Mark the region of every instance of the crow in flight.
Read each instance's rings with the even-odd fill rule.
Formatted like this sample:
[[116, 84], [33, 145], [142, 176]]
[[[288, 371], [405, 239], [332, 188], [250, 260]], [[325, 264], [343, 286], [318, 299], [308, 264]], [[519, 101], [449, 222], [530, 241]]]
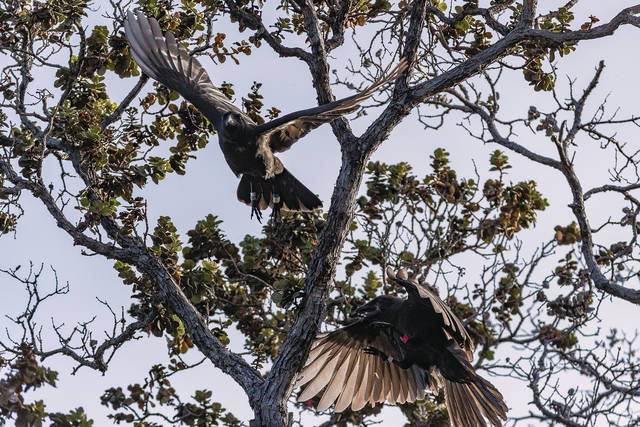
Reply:
[[326, 410], [335, 402], [335, 412], [342, 412], [350, 406], [355, 412], [367, 405], [387, 401], [392, 404], [423, 400], [427, 386], [436, 392], [443, 387], [449, 415], [453, 425], [459, 427], [486, 426], [485, 418], [495, 426], [501, 426], [508, 409], [500, 392], [490, 383], [478, 375], [471, 364], [473, 356], [473, 344], [462, 323], [442, 300], [424, 284], [407, 280], [406, 270], [395, 275], [389, 268], [387, 274], [389, 278], [406, 289], [409, 298], [403, 299], [386, 295], [378, 297], [355, 310], [356, 320], [347, 326], [329, 333], [320, 334], [313, 343], [306, 364], [296, 379], [296, 386], [305, 386], [298, 401], [307, 401], [324, 390], [317, 407], [318, 412]]
[[177, 42], [171, 32], [162, 33], [158, 23], [155, 19], [145, 17], [140, 11], [136, 15], [129, 10], [125, 25], [125, 32], [131, 48], [131, 53], [144, 73], [180, 94], [202, 112], [217, 130], [220, 147], [231, 170], [241, 178], [237, 191], [238, 199], [252, 207], [251, 215], [261, 219], [261, 211], [271, 206], [276, 215], [280, 208], [295, 211], [311, 211], [323, 207], [319, 198], [294, 177], [274, 154], [288, 150], [294, 143], [315, 128], [345, 114], [355, 111], [361, 102], [374, 94], [376, 90], [388, 82], [396, 79], [408, 67], [403, 59], [391, 72], [378, 79], [367, 89], [353, 96], [312, 108], [291, 113], [260, 125], [255, 123], [215, 87], [198, 60], [190, 56], [182, 45]]

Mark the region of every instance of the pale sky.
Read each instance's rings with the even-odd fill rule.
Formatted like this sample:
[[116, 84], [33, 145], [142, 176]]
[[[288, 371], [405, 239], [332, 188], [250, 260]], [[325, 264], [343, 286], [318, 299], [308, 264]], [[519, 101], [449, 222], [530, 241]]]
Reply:
[[[10, 236], [0, 238], [0, 264], [4, 268], [31, 262], [55, 266], [61, 282], [69, 282], [72, 292], [49, 303], [38, 315], [51, 348], [57, 344], [51, 335], [51, 317], [71, 328], [74, 323], [98, 316], [94, 329], [97, 334], [110, 326], [110, 314], [96, 301], [96, 297], [109, 301], [113, 307], [130, 306], [130, 289], [122, 285], [110, 261], [98, 257], [81, 256], [79, 247], [73, 247], [71, 238], [59, 229], [40, 203], [25, 193], [21, 200], [26, 213], [20, 221], [15, 239]], [[237, 243], [246, 234], [260, 235], [260, 224], [249, 219], [250, 209], [235, 200], [237, 181], [222, 157], [216, 137], [212, 137], [208, 146], [189, 162], [186, 176], [170, 175], [158, 186], [150, 185], [139, 193], [147, 198], [152, 227], [159, 215], [169, 215], [182, 235], [210, 212], [224, 220], [223, 228], [231, 239]], [[151, 336], [127, 344], [117, 355], [105, 376], [83, 367], [74, 377], [69, 375], [72, 365], [63, 357], [48, 359], [47, 364], [60, 372], [59, 388], [46, 387], [32, 396], [44, 398], [48, 408], [65, 412], [82, 405], [98, 426], [108, 425], [105, 408], [99, 404], [99, 397], [107, 387], [143, 382], [150, 365], [167, 360], [164, 339]], [[606, 66], [601, 82], [593, 97], [594, 102], [609, 93], [609, 106], [621, 106], [621, 116], [638, 114], [637, 47], [640, 29], [626, 25], [612, 37], [580, 43], [575, 53], [559, 61], [557, 87], [566, 88], [566, 75], [577, 78], [580, 92], [591, 77], [599, 60], [604, 58]], [[285, 113], [317, 104], [306, 66], [296, 59], [280, 59], [264, 44], [236, 66], [231, 60], [221, 66], [202, 61], [214, 82], [231, 81], [236, 84], [236, 94], [246, 94], [254, 80], [261, 81], [265, 107], [277, 106]], [[484, 146], [468, 136], [452, 116], [440, 131], [427, 131], [412, 115], [397, 127], [372, 159], [392, 163], [407, 160], [420, 176], [428, 171], [429, 157], [435, 147], [445, 147], [460, 175], [472, 175], [474, 158], [482, 178], [487, 176], [488, 153], [499, 147], [492, 145]], [[320, 197], [328, 207], [340, 160], [339, 148], [329, 126], [325, 125], [311, 133], [291, 150], [280, 155], [287, 168]], [[508, 173], [511, 181], [534, 179], [551, 206], [538, 216], [538, 227], [521, 235], [530, 251], [551, 235], [554, 224], [568, 224], [573, 219], [567, 205], [570, 201], [570, 191], [558, 172], [534, 164], [507, 152], [514, 166]], [[202, 388], [212, 389], [214, 400], [219, 401], [237, 417], [247, 421], [252, 415], [243, 390], [207, 361], [193, 372], [172, 378], [173, 385], [187, 396]], [[508, 76], [509, 86], [502, 89], [502, 113], [514, 117], [525, 116], [530, 105], [548, 101], [550, 95], [534, 93], [517, 72]], [[606, 163], [602, 163], [598, 147], [582, 149], [576, 158], [577, 169], [585, 189], [607, 183]], [[499, 378], [490, 378], [503, 392], [513, 415], [526, 413], [530, 392], [525, 386]], [[625, 323], [629, 332], [635, 327], [627, 321], [640, 318], [640, 309], [622, 301], [603, 306], [601, 314], [603, 326]], [[3, 297], [0, 301], [0, 313], [17, 314], [24, 304], [25, 294], [20, 284], [0, 275]], [[635, 3], [628, 1], [601, 2], [586, 0], [581, 9], [576, 9], [577, 23], [592, 13], [606, 23], [615, 12]], [[612, 209], [608, 197], [593, 197], [586, 206], [595, 218], [620, 217], [620, 208]], [[118, 102], [135, 83], [135, 79], [113, 80], [108, 89], [113, 101]], [[522, 134], [520, 142], [534, 150], [545, 149], [552, 154], [550, 142], [536, 135]], [[96, 9], [85, 23], [90, 27], [106, 23], [100, 3], [95, 2]], [[365, 129], [375, 115], [372, 110], [369, 115], [352, 123], [356, 135]], [[625, 128], [618, 138], [637, 146], [637, 129]], [[342, 59], [358, 55], [348, 42], [334, 54]], [[385, 411], [384, 425], [401, 425], [396, 411]], [[233, 40], [234, 26], [221, 22], [216, 31], [229, 33], [227, 40]], [[557, 6], [561, 1], [540, 0], [540, 11]], [[33, 86], [50, 86], [50, 80], [37, 74]], [[335, 96], [350, 94], [344, 87], [338, 87]], [[189, 356], [193, 360], [199, 359], [197, 351], [191, 350]], [[242, 340], [236, 339], [231, 348], [241, 348]], [[341, 61], [335, 60], [331, 64], [341, 72]], [[2, 319], [0, 326], [3, 330], [9, 321]], [[53, 278], [47, 273], [43, 285]], [[623, 239], [612, 235], [611, 242]]]

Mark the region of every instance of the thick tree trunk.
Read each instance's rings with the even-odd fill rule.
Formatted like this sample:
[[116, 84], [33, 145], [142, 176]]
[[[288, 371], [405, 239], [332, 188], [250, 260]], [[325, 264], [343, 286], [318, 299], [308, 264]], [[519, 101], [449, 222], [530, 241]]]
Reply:
[[292, 423], [292, 413], [287, 413], [286, 401], [284, 405], [262, 406], [254, 414], [255, 418], [250, 421], [250, 427], [290, 427]]
[[265, 382], [256, 406], [253, 406], [255, 417], [250, 426], [287, 426], [290, 421], [287, 411], [287, 400], [291, 393], [294, 376], [303, 364], [311, 343], [318, 332], [321, 323], [325, 316], [326, 304], [344, 242], [353, 218], [355, 202], [369, 155], [358, 151], [355, 143], [351, 149], [344, 149], [342, 166], [334, 190], [326, 224], [319, 238], [319, 243], [309, 267], [305, 290], [307, 295], [303, 309], [282, 346], [281, 351]]

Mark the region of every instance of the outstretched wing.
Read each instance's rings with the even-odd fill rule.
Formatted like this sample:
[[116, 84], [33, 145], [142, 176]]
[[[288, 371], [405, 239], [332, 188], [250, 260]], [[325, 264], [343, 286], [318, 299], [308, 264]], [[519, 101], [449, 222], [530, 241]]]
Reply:
[[282, 152], [288, 150], [292, 144], [320, 125], [331, 121], [341, 116], [355, 111], [361, 102], [373, 95], [376, 90], [388, 82], [397, 79], [407, 67], [406, 59], [402, 59], [398, 65], [390, 72], [384, 74], [368, 88], [358, 94], [316, 107], [291, 113], [257, 127], [258, 134], [264, 134], [273, 152]]
[[434, 292], [425, 284], [421, 283], [414, 279], [409, 280], [406, 271], [402, 270], [396, 275], [390, 267], [387, 270], [387, 276], [407, 289], [414, 288], [420, 297], [429, 302], [433, 308], [435, 312], [440, 313], [443, 319], [443, 328], [448, 336], [455, 340], [463, 350], [468, 360], [471, 361], [473, 357], [474, 344], [466, 329], [460, 319], [456, 316], [448, 305]]
[[125, 32], [130, 45], [132, 55], [144, 73], [180, 94], [202, 112], [217, 129], [220, 125], [222, 117], [227, 111], [242, 114], [241, 110], [233, 104], [214, 86], [206, 72], [197, 59], [190, 56], [182, 45], [177, 43], [172, 33], [167, 32], [163, 35], [158, 23], [155, 19], [146, 17], [139, 11], [136, 16], [133, 12], [129, 11], [125, 23]]
[[373, 347], [395, 359], [403, 358], [398, 346], [394, 344], [391, 328], [371, 324], [365, 320], [359, 320], [350, 325], [332, 332], [318, 335], [313, 344], [304, 367], [296, 379], [296, 387], [305, 386], [298, 400], [306, 401], [323, 392], [316, 410], [323, 411], [327, 409], [335, 402], [335, 412], [342, 412], [350, 406], [355, 411], [362, 409], [366, 405], [387, 401], [392, 404], [409, 402], [424, 399], [426, 388], [432, 383], [431, 375], [414, 365], [408, 369], [403, 369], [377, 355], [368, 354], [363, 350], [367, 347]]

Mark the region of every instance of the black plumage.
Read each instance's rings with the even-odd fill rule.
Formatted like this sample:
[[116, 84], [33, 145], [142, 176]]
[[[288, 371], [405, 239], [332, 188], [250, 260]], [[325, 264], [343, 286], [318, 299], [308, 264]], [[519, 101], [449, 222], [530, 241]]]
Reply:
[[388, 269], [388, 277], [405, 288], [408, 294], [406, 299], [383, 295], [355, 310], [356, 319], [347, 326], [332, 332], [319, 335], [314, 342], [306, 363], [296, 380], [296, 386], [304, 386], [298, 400], [305, 401], [323, 392], [317, 410], [326, 410], [335, 402], [335, 412], [342, 412], [350, 406], [354, 410], [360, 410], [366, 405], [387, 401], [392, 404], [410, 402], [423, 399], [427, 388], [437, 391], [444, 388], [447, 407], [453, 425], [460, 427], [486, 426], [485, 419], [495, 426], [501, 426], [508, 410], [499, 391], [490, 383], [478, 375], [471, 364], [473, 356], [473, 343], [461, 322], [444, 302], [425, 285], [413, 280], [407, 280], [406, 272], [402, 271], [396, 275]]
[[316, 107], [291, 113], [261, 125], [256, 124], [217, 89], [198, 60], [190, 56], [181, 44], [177, 43], [171, 32], [163, 34], [157, 21], [142, 14], [129, 11], [125, 24], [125, 32], [131, 47], [131, 53], [144, 73], [180, 94], [206, 116], [218, 132], [219, 143], [228, 165], [237, 176], [242, 176], [237, 192], [238, 199], [252, 207], [252, 213], [260, 219], [261, 211], [270, 206], [276, 210], [310, 211], [323, 207], [319, 198], [294, 177], [274, 154], [288, 150], [294, 143], [313, 129], [342, 115], [355, 111], [363, 100], [374, 94], [376, 90], [386, 83], [397, 78], [406, 68], [406, 61], [402, 61], [390, 72], [374, 82], [370, 87], [356, 95]]

